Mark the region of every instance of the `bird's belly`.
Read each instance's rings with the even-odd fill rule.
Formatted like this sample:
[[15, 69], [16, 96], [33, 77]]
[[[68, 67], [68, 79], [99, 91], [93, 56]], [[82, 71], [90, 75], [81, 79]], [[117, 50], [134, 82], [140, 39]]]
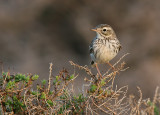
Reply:
[[113, 59], [116, 55], [118, 53], [114, 52], [114, 49], [113, 48], [109, 48], [106, 46], [100, 46], [102, 47], [98, 49], [100, 50], [97, 52], [96, 58], [96, 62], [100, 63], [104, 63], [108, 62]]

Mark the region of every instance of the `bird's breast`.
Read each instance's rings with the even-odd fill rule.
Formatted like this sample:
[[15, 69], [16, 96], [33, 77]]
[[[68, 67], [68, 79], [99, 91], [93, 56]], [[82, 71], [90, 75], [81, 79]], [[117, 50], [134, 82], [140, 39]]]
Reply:
[[109, 62], [109, 61], [115, 57], [118, 52], [117, 50], [116, 52], [116, 47], [114, 41], [109, 40], [105, 40], [101, 39], [97, 41], [99, 43], [95, 44], [94, 43], [93, 50], [94, 48], [94, 53], [96, 61], [96, 62], [101, 63]]

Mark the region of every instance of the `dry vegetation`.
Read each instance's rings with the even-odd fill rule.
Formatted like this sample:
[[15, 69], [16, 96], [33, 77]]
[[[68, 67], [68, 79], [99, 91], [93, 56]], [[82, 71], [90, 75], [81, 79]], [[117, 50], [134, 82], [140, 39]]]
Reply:
[[74, 68], [78, 68], [83, 70], [86, 72], [90, 79], [85, 78], [84, 81], [86, 82], [82, 87], [82, 93], [75, 94], [74, 90], [74, 86], [72, 83], [77, 79], [75, 78], [81, 76], [75, 73], [70, 75], [68, 71], [64, 69], [56, 76], [52, 76], [52, 62], [50, 65], [49, 70], [49, 77], [48, 81], [42, 80], [40, 84], [37, 84], [36, 90], [32, 88], [34, 81], [38, 79], [39, 75], [33, 75], [29, 74], [25, 75], [21, 74], [17, 74], [11, 75], [10, 72], [3, 72], [0, 78], [0, 114], [6, 114], [13, 115], [11, 114], [39, 115], [43, 114], [48, 115], [54, 114], [55, 115], [60, 114], [75, 115], [79, 114], [92, 115], [104, 115], [102, 114], [111, 115], [154, 115], [159, 115], [160, 96], [158, 86], [156, 89], [154, 97], [152, 101], [149, 99], [143, 99], [142, 92], [138, 86], [139, 98], [140, 99], [136, 99], [133, 95], [127, 96], [128, 87], [126, 86], [119, 88], [113, 83], [116, 77], [120, 72], [124, 71], [129, 68], [125, 66], [125, 62], [121, 62], [122, 60], [127, 54], [126, 54], [115, 63], [113, 67], [117, 68], [113, 71], [110, 69], [106, 72], [100, 77], [97, 73], [97, 75], [93, 74], [91, 70], [86, 66], [81, 66], [71, 61], [69, 62]]

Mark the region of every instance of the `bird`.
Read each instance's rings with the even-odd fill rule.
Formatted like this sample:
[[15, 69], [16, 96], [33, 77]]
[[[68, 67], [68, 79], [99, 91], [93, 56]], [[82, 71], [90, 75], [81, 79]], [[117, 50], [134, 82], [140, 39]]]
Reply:
[[98, 67], [98, 64], [103, 64], [107, 63], [109, 65], [115, 70], [115, 69], [109, 61], [111, 61], [118, 53], [121, 49], [122, 47], [116, 35], [116, 34], [110, 25], [106, 24], [100, 24], [93, 29], [91, 30], [96, 32], [96, 36], [91, 42], [89, 46], [89, 50], [91, 59], [91, 65], [92, 67], [96, 67], [97, 70], [99, 75], [102, 76]]

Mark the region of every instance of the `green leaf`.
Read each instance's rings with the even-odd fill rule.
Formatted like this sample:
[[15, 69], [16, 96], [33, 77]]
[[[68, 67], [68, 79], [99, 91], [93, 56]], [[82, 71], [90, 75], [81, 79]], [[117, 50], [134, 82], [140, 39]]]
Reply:
[[95, 91], [97, 88], [98, 87], [94, 84], [92, 85], [91, 86], [90, 91], [92, 92], [96, 92]]
[[70, 79], [71, 81], [74, 77], [73, 73], [70, 77]]
[[57, 85], [60, 85], [61, 81], [59, 81], [58, 80]]
[[32, 80], [36, 80], [40, 77], [38, 75], [34, 75], [32, 78]]
[[155, 105], [154, 107], [154, 111], [155, 115], [159, 115], [160, 112], [158, 107]]
[[47, 100], [47, 103], [51, 106], [53, 106], [53, 102], [51, 100]]
[[47, 98], [46, 97], [45, 91], [44, 93], [43, 91], [40, 98], [43, 99]]
[[8, 99], [5, 103], [5, 105], [9, 105], [13, 104], [12, 101], [13, 100]]
[[15, 81], [9, 81], [7, 84], [6, 89], [13, 89], [15, 86]]
[[8, 74], [8, 72], [4, 72], [3, 71], [2, 76], [7, 76]]
[[41, 81], [43, 86], [44, 85], [46, 84], [46, 80], [43, 80]]
[[149, 100], [148, 105], [153, 106], [154, 106], [154, 113], [155, 115], [159, 115], [160, 110], [159, 109], [156, 105], [152, 105], [154, 104], [150, 101]]
[[53, 80], [53, 85], [56, 85], [57, 80]]
[[32, 91], [31, 94], [33, 95], [37, 95], [37, 91]]
[[56, 76], [56, 81], [60, 80], [59, 79], [59, 76]]
[[30, 76], [25, 77], [25, 80], [24, 80], [27, 84], [29, 82]]
[[13, 101], [17, 101], [18, 100], [16, 96], [14, 94], [13, 99]]
[[102, 79], [100, 85], [103, 86], [106, 84], [105, 79]]
[[49, 95], [52, 95], [54, 93], [51, 91], [49, 91]]

